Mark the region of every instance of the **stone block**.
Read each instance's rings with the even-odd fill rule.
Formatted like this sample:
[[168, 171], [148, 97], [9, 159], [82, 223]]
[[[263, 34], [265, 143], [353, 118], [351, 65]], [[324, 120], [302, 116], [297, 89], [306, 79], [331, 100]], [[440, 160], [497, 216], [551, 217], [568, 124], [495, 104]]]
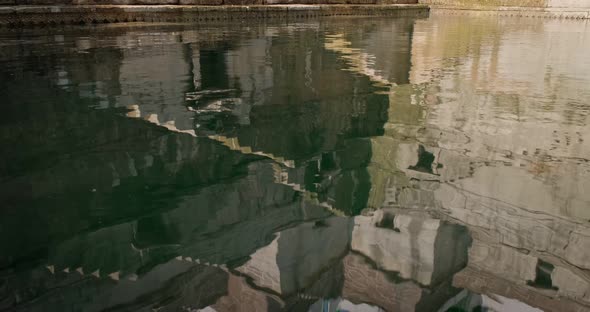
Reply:
[[327, 0], [263, 0], [261, 4], [307, 4], [311, 5], [312, 4], [328, 4]]
[[135, 0], [134, 3], [134, 4], [143, 5], [163, 5], [178, 4], [179, 2], [179, 0]]
[[[72, 2], [70, 4], [81, 5], [102, 5], [106, 4], [113, 5], [170, 5], [179, 4], [179, 0], [107, 0], [109, 1], [102, 0], [66, 0]], [[34, 0], [37, 1], [45, 1], [43, 0]]]
[[[72, 4], [77, 5], [96, 5], [105, 4], [105, 1], [97, 0], [72, 0]], [[135, 0], [109, 0], [107, 4], [118, 5], [131, 5], [135, 4]]]
[[264, 4], [264, 1], [262, 0], [224, 0], [224, 4], [227, 5], [257, 5]]
[[[16, 0], [12, 1], [18, 5], [60, 5], [71, 4], [73, 0]], [[4, 0], [0, 0], [1, 1], [6, 1]]]
[[[110, 3], [116, 5], [129, 5], [136, 4], [136, 1], [134, 0], [110, 0]], [[93, 3], [95, 4], [104, 4], [104, 1], [96, 0], [90, 0], [95, 2]]]
[[265, 4], [291, 4], [295, 3], [295, 0], [265, 0], [264, 3]]
[[548, 0], [548, 4], [547, 5], [548, 7], [567, 8], [590, 8], [590, 0]]
[[351, 4], [376, 4], [377, 2], [377, 0], [347, 0], [346, 3]]
[[418, 0], [377, 0], [374, 2], [373, 3], [386, 5], [387, 4], [417, 4], [418, 2]]
[[179, 4], [184, 5], [221, 5], [223, 4], [223, 0], [179, 0]]
[[463, 6], [477, 7], [484, 6], [508, 6], [531, 7], [545, 7], [546, 5], [545, 0], [485, 0], [419, 0], [419, 3], [427, 4], [440, 5]]

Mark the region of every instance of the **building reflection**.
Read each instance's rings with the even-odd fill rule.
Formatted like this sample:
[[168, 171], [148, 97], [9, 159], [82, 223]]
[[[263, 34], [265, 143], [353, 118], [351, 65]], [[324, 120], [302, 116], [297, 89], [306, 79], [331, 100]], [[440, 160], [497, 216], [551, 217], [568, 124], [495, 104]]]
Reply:
[[[277, 28], [277, 35], [261, 36], [259, 28], [247, 33], [244, 45], [232, 46], [227, 42], [241, 42], [242, 38], [194, 38], [209, 32], [182, 31], [174, 35], [106, 30], [106, 43], [83, 39], [72, 42], [57, 38], [57, 45], [78, 49], [75, 55], [55, 53], [56, 66], [39, 61], [48, 55], [20, 55], [21, 51], [14, 51], [22, 63], [14, 72], [22, 78], [5, 86], [10, 90], [8, 108], [24, 107], [32, 113], [15, 113], [13, 121], [3, 125], [3, 146], [15, 144], [9, 132], [22, 127], [21, 146], [4, 159], [5, 177], [3, 195], [12, 214], [3, 219], [3, 266], [11, 269], [3, 277], [2, 308], [21, 310], [104, 309], [133, 310], [147, 308], [171, 310], [207, 307], [231, 311], [239, 304], [245, 309], [307, 309], [323, 295], [337, 295], [345, 285], [342, 270], [326, 273], [330, 263], [343, 268], [349, 257], [354, 221], [347, 217], [333, 217], [325, 202], [346, 214], [358, 214], [366, 204], [370, 184], [365, 166], [370, 157], [369, 136], [382, 134], [388, 97], [376, 93], [370, 79], [342, 71], [336, 55], [325, 55], [323, 44], [314, 39], [320, 25], [306, 25], [292, 29]], [[253, 70], [239, 58], [260, 57], [270, 55], [274, 66], [261, 62]], [[286, 91], [273, 85], [297, 80], [300, 73], [308, 78]], [[342, 85], [358, 90], [358, 95], [339, 94]], [[294, 50], [298, 47], [308, 49], [303, 63]], [[277, 43], [285, 32], [294, 39], [289, 44]], [[329, 289], [317, 283], [319, 278], [333, 281]], [[148, 66], [155, 54], [162, 66]], [[244, 76], [253, 71], [262, 75], [254, 79]], [[325, 84], [326, 76], [341, 84]], [[29, 85], [39, 85], [32, 93], [25, 90]], [[310, 261], [305, 267], [292, 259]], [[304, 290], [314, 287], [320, 292], [313, 294]], [[107, 66], [97, 66], [101, 59], [108, 60]], [[35, 223], [36, 231], [22, 231]], [[325, 101], [318, 94], [333, 94]], [[292, 249], [294, 243], [302, 245], [301, 250]]]
[[[485, 294], [496, 294], [516, 299], [548, 311], [586, 311], [590, 302], [584, 295], [589, 286], [586, 248], [588, 243], [587, 207], [590, 199], [583, 190], [588, 182], [586, 158], [590, 155], [583, 145], [583, 136], [589, 130], [584, 115], [585, 108], [580, 106], [582, 116], [572, 117], [568, 110], [587, 97], [584, 92], [570, 93], [573, 87], [590, 79], [586, 72], [570, 71], [562, 65], [564, 59], [577, 59], [570, 49], [553, 49], [545, 55], [546, 49], [537, 46], [565, 47], [577, 38], [577, 33], [555, 33], [546, 29], [556, 30], [565, 27], [586, 27], [553, 21], [528, 21], [525, 28], [536, 32], [532, 43], [528, 32], [508, 20], [489, 19], [442, 20], [416, 21], [413, 39], [411, 85], [394, 87], [390, 97], [389, 117], [384, 136], [372, 139], [374, 172], [372, 182], [378, 191], [371, 200], [393, 209], [426, 211], [442, 219], [467, 226], [473, 239], [466, 268], [454, 277], [454, 286]], [[511, 49], [526, 36], [541, 62], [525, 62], [531, 55], [515, 55]], [[540, 71], [544, 71], [545, 81], [534, 81]], [[564, 87], [553, 88], [553, 81]], [[590, 64], [582, 63], [576, 66], [586, 67]]]
[[[17, 56], [22, 63], [3, 75], [8, 100], [1, 128], [3, 150], [1, 195], [7, 211], [0, 222], [2, 281], [0, 285], [0, 309], [23, 311], [100, 310], [217, 311], [321, 311], [336, 307], [372, 311], [445, 311], [452, 308], [473, 311], [481, 308], [536, 307], [550, 311], [586, 311], [590, 305], [588, 194], [587, 147], [582, 143], [589, 127], [583, 114], [571, 114], [574, 107], [584, 111], [585, 90], [577, 87], [590, 80], [584, 70], [558, 72], [564, 58], [571, 58], [571, 37], [546, 31], [570, 26], [547, 21], [529, 21], [525, 29], [539, 37], [530, 45], [564, 46], [543, 59], [543, 69], [514, 65], [514, 45], [524, 39], [521, 26], [495, 20], [460, 20], [472, 26], [469, 34], [449, 20], [379, 20], [363, 25], [343, 21], [232, 29], [193, 29], [187, 26], [162, 30], [103, 29], [104, 42], [76, 36], [40, 38], [56, 46], [53, 54], [37, 49], [10, 49], [1, 60], [4, 64]], [[544, 81], [535, 80], [541, 70]]]

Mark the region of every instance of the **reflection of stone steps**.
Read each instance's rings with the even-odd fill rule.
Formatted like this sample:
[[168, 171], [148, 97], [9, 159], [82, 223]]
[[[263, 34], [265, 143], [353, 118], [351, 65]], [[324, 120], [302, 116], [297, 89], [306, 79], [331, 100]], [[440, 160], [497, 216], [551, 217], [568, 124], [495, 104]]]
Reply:
[[327, 35], [324, 47], [328, 50], [338, 52], [341, 57], [346, 60], [349, 66], [348, 70], [353, 71], [366, 76], [377, 85], [385, 87], [391, 87], [396, 85], [388, 80], [385, 77], [381, 76], [379, 72], [373, 68], [374, 66], [374, 61], [375, 57], [358, 48], [352, 48], [352, 43], [345, 38], [343, 34], [336, 34], [334, 35]]
[[[69, 311], [103, 311], [107, 310], [130, 311], [179, 311], [181, 306], [201, 308], [213, 302], [227, 291], [228, 272], [221, 268], [171, 259], [160, 264], [139, 276], [123, 276], [119, 271], [106, 275], [99, 273], [82, 274], [78, 271], [69, 269], [61, 270], [51, 266], [34, 269], [26, 276], [2, 276], [9, 282], [7, 292], [2, 294], [2, 301], [0, 301], [0, 310], [14, 310], [26, 312]], [[26, 287], [13, 288], [13, 286], [21, 282], [26, 277]], [[34, 296], [34, 300], [27, 300], [30, 296]], [[54, 270], [53, 275], [49, 269]]]
[[[101, 273], [101, 269], [96, 269], [90, 273], [85, 272], [84, 268], [80, 267], [73, 269], [68, 267], [61, 269], [56, 270], [56, 265], [46, 265], [45, 268], [54, 276], [59, 273], [73, 274], [77, 274], [83, 277], [108, 278], [115, 281], [119, 281], [121, 279], [126, 279], [130, 281], [137, 281], [139, 277], [136, 273], [127, 274], [126, 276], [122, 276], [122, 271], [115, 271], [107, 274]], [[203, 261], [186, 256], [178, 256], [174, 258], [177, 262], [178, 261], [189, 263], [193, 263], [197, 265], [209, 266], [224, 269], [222, 270], [227, 271], [227, 266], [224, 264], [211, 263]]]
[[[84, 269], [83, 267], [79, 267], [75, 269], [71, 269], [68, 267], [65, 268], [60, 271], [67, 274], [78, 274], [82, 277], [93, 277], [98, 278], [105, 277], [103, 274], [101, 277], [101, 269], [98, 269], [90, 273], [85, 273]], [[119, 270], [105, 275], [109, 278], [116, 281], [119, 281], [121, 277], [121, 273]], [[52, 275], [56, 275], [56, 269], [55, 265], [47, 265], [46, 268]], [[138, 276], [134, 274], [130, 274], [125, 278], [131, 281], [137, 281]]]
[[276, 156], [270, 153], [266, 153], [262, 151], [253, 151], [251, 147], [245, 146], [241, 146], [237, 137], [228, 137], [220, 135], [212, 135], [207, 137], [214, 140], [219, 142], [233, 150], [239, 151], [245, 154], [253, 154], [263, 156], [271, 159], [287, 167], [294, 168], [295, 164], [293, 160], [288, 160], [282, 157]]
[[294, 190], [301, 193], [305, 201], [326, 209], [328, 211], [334, 215], [339, 216], [346, 216], [346, 213], [333, 207], [333, 206], [326, 202], [322, 202], [318, 200], [318, 194], [307, 190], [299, 184], [295, 183], [290, 183], [288, 176], [288, 171], [283, 168], [277, 164], [272, 165], [275, 180], [275, 184], [276, 183], [282, 184], [290, 187]]
[[[241, 146], [237, 137], [228, 137], [221, 135], [211, 135], [207, 137], [219, 142], [233, 150], [238, 151], [244, 154], [251, 154], [263, 156], [271, 159], [287, 167], [294, 168], [295, 165], [293, 160], [288, 160], [282, 157], [276, 156], [270, 153], [266, 153], [262, 151], [254, 151], [250, 146]], [[174, 120], [164, 122], [160, 122], [156, 114], [152, 114], [145, 117], [145, 120], [152, 123], [166, 128], [171, 131], [188, 134], [192, 136], [196, 137], [195, 129], [187, 129], [183, 130], [176, 128]], [[141, 118], [141, 113], [138, 105], [132, 105], [127, 108], [131, 110], [127, 113], [127, 117], [136, 118]]]

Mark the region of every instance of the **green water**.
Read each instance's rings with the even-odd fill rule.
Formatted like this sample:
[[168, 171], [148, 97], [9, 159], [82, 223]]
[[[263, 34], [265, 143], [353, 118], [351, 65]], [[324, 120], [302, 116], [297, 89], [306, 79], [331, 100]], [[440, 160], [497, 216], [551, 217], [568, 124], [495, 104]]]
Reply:
[[585, 311], [590, 309], [590, 77], [590, 26], [588, 22], [541, 19], [434, 16], [427, 19], [338, 18], [278, 24], [253, 22], [226, 25], [108, 26], [58, 29], [8, 30], [0, 31], [0, 203], [0, 311], [286, 311], [539, 311]]

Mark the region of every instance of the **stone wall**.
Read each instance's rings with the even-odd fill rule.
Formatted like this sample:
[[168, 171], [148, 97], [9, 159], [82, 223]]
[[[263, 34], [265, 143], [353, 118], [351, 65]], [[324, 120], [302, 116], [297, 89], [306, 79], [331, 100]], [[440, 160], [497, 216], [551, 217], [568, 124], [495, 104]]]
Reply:
[[0, 0], [0, 5], [252, 5], [275, 4], [417, 4], [419, 0]]
[[420, 3], [432, 5], [443, 5], [466, 6], [509, 6], [532, 7], [544, 7], [546, 4], [546, 0], [521, 0], [517, 1], [513, 0], [419, 0]]
[[547, 0], [547, 7], [554, 8], [590, 8], [590, 0]]
[[[12, 6], [0, 6], [0, 26], [47, 25], [90, 24], [128, 22], [187, 22], [238, 21], [246, 19], [271, 19], [276, 20], [341, 16], [427, 17], [430, 9], [425, 5], [390, 5], [372, 4], [364, 5], [342, 4], [340, 5], [258, 5], [188, 6], [180, 5], [160, 6], [140, 5], [134, 6], [120, 5], [99, 5], [36, 6], [28, 6], [24, 7]], [[369, 0], [373, 1], [398, 1], [396, 0]]]
[[477, 7], [503, 6], [506, 7], [525, 7], [548, 8], [590, 8], [590, 0], [419, 0], [419, 3], [431, 5], [449, 5], [454, 6]]

